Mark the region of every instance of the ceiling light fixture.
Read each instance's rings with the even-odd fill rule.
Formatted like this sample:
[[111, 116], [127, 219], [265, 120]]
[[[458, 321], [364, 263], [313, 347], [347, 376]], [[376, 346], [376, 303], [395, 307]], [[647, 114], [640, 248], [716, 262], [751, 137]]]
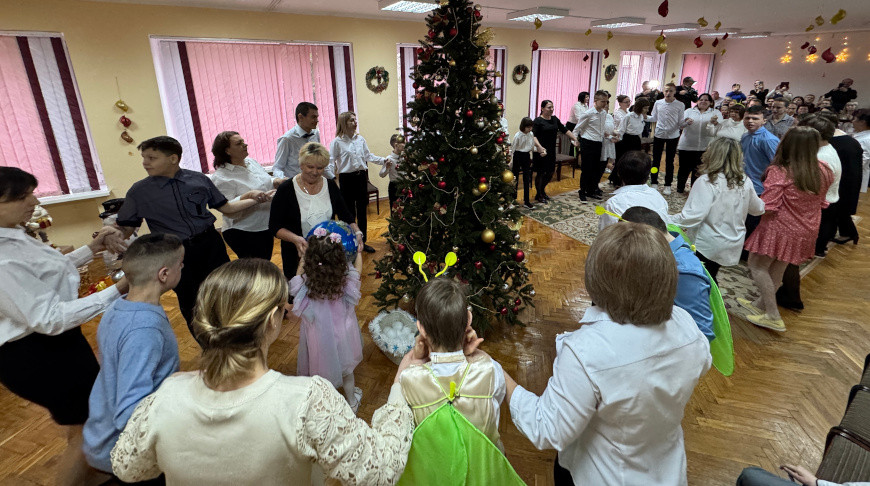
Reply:
[[720, 31], [706, 31], [700, 34], [701, 36], [706, 37], [715, 37], [724, 36], [726, 33], [729, 34], [729, 37], [737, 35], [741, 32], [741, 29], [724, 29]]
[[507, 20], [534, 22], [536, 18], [541, 21], [545, 21], [563, 18], [569, 14], [569, 10], [547, 7], [537, 7], [535, 8], [511, 12], [507, 13]]
[[699, 25], [694, 23], [682, 23], [684, 24], [661, 25], [652, 27], [650, 31], [657, 32], [670, 32], [668, 33], [677, 32], [692, 31], [699, 30]]
[[601, 28], [614, 29], [631, 27], [645, 24], [645, 19], [637, 17], [618, 17], [620, 18], [605, 19], [597, 20], [590, 23], [591, 27], [596, 28]]
[[739, 39], [765, 38], [769, 37], [771, 33], [769, 32], [758, 32], [754, 33], [748, 33], [738, 34], [733, 37]]
[[415, 13], [423, 13], [428, 12], [438, 7], [438, 0], [379, 0], [378, 5], [380, 10]]

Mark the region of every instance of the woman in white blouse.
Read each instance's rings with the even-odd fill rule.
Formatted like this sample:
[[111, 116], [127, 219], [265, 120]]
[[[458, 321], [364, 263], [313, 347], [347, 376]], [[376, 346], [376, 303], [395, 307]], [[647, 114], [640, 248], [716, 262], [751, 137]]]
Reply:
[[77, 267], [87, 264], [96, 253], [108, 247], [113, 253], [125, 250], [121, 232], [113, 227], [103, 227], [89, 244], [64, 255], [57, 250], [26, 234], [22, 224], [30, 220], [38, 200], [34, 194], [38, 181], [32, 174], [13, 167], [0, 167], [0, 383], [13, 393], [46, 408], [56, 423], [67, 426], [68, 445], [60, 463], [59, 484], [83, 484], [91, 473], [81, 449], [83, 425], [88, 417], [88, 398], [99, 369], [95, 356], [79, 327], [101, 313], [129, 288], [126, 277], [103, 291], [79, 298], [80, 279]]
[[222, 237], [239, 258], [249, 257], [270, 260], [274, 244], [274, 235], [267, 229], [271, 205], [269, 201], [275, 190], [285, 179], [271, 177], [259, 163], [248, 156], [247, 144], [237, 131], [224, 131], [217, 135], [212, 146], [215, 171], [211, 177], [214, 184], [225, 197], [232, 202], [253, 191], [257, 191], [257, 200], [263, 203], [242, 212], [223, 217]]
[[572, 107], [566, 123], [565, 125], [568, 131], [572, 131], [578, 122], [581, 115], [589, 110], [589, 103], [590, 93], [586, 91], [578, 93], [578, 100]]
[[852, 136], [860, 143], [863, 149], [863, 168], [861, 188], [861, 192], [867, 192], [868, 184], [870, 181], [870, 110], [862, 109], [855, 112], [853, 119], [853, 127], [855, 131]]
[[712, 107], [713, 101], [711, 95], [705, 93], [700, 95], [695, 107], [685, 110], [684, 118], [680, 125], [683, 130], [678, 143], [679, 167], [677, 178], [677, 193], [684, 193], [686, 183], [691, 174], [691, 183], [694, 184], [698, 176], [697, 169], [701, 162], [701, 157], [712, 139], [708, 132], [707, 127], [713, 117], [717, 117], [717, 113]]
[[673, 223], [686, 229], [688, 238], [695, 243], [697, 257], [702, 261], [714, 280], [721, 266], [730, 266], [738, 264], [746, 233], [745, 222], [747, 214], [758, 216], [764, 213], [764, 202], [756, 195], [752, 184], [745, 175], [743, 165], [743, 155], [739, 141], [723, 137], [712, 141], [702, 157], [703, 164], [699, 169], [701, 175], [695, 183], [681, 212], [670, 217]]
[[727, 109], [727, 117], [724, 109], [722, 113], [722, 120], [720, 121], [718, 116], [713, 116], [707, 126], [707, 134], [712, 137], [717, 138], [723, 137], [732, 139], [740, 142], [743, 135], [748, 132], [744, 125], [743, 120], [746, 108], [743, 104], [731, 104]]
[[318, 465], [330, 477], [338, 479], [344, 484], [379, 485], [395, 484], [404, 469], [414, 429], [413, 415], [402, 397], [400, 385], [394, 382], [387, 403], [373, 414], [372, 427], [357, 418], [342, 396], [324, 378], [287, 376], [267, 367], [268, 348], [280, 335], [288, 296], [288, 284], [281, 271], [272, 263], [256, 259], [237, 259], [218, 268], [203, 283], [197, 298], [197, 311], [192, 326], [202, 347], [201, 371], [176, 374], [166, 379], [157, 391], [140, 401], [111, 453], [113, 472], [124, 482], [140, 481], [166, 474], [167, 485], [267, 485], [310, 484], [313, 465]]

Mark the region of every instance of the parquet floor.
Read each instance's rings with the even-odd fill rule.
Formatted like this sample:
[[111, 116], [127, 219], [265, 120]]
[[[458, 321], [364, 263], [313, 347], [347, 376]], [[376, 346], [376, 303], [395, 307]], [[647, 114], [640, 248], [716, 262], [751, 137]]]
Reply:
[[[789, 332], [780, 334], [757, 328], [736, 317], [732, 319], [737, 368], [729, 379], [712, 370], [702, 379], [686, 410], [684, 421], [690, 485], [732, 485], [742, 468], [753, 464], [772, 469], [785, 462], [800, 463], [814, 470], [820, 459], [826, 432], [841, 419], [850, 386], [858, 381], [864, 357], [870, 350], [870, 303], [870, 247], [865, 243], [837, 247], [803, 282], [804, 312], [782, 312]], [[523, 240], [531, 243], [528, 260], [536, 290], [536, 308], [526, 311], [526, 327], [498, 328], [488, 333], [483, 347], [521, 383], [538, 394], [545, 388], [555, 354], [554, 343], [556, 334], [573, 329], [590, 301], [583, 285], [583, 264], [588, 247], [528, 219], [521, 230]], [[59, 453], [65, 445], [63, 430], [52, 422], [47, 413], [0, 388], [0, 485], [51, 485]], [[508, 458], [524, 480], [533, 485], [551, 485], [554, 451], [536, 451], [511, 423], [507, 407], [502, 407], [501, 430]], [[374, 346], [363, 324], [364, 361], [357, 369], [357, 383], [365, 392], [359, 415], [369, 421], [374, 410], [384, 404], [396, 367]], [[270, 350], [269, 361], [272, 368], [288, 374], [295, 374], [299, 324], [292, 320]], [[184, 371], [195, 368], [198, 349], [180, 317], [173, 293], [163, 300], [178, 337]], [[372, 277], [363, 277], [363, 298], [358, 308], [359, 321], [366, 325], [377, 313], [370, 296], [379, 282]], [[386, 205], [382, 202], [380, 217], [370, 205], [370, 235], [380, 234], [386, 225]], [[862, 195], [860, 232], [865, 241], [870, 241], [870, 215], [866, 195]], [[577, 188], [577, 179], [567, 178], [550, 186], [553, 194]], [[370, 240], [380, 256], [386, 247], [381, 237]], [[93, 341], [97, 322], [84, 325], [85, 334]], [[365, 272], [373, 272], [372, 257], [365, 255]], [[277, 247], [273, 261], [280, 263]]]

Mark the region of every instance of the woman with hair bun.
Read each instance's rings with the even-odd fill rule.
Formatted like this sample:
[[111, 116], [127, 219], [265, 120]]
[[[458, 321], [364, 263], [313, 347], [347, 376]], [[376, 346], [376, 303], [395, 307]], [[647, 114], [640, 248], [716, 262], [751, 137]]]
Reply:
[[198, 295], [193, 329], [202, 348], [201, 371], [181, 373], [169, 377], [155, 393], [145, 398], [137, 407], [111, 454], [114, 473], [124, 482], [147, 480], [164, 472], [168, 485], [226, 485], [247, 484], [268, 485], [309, 484], [315, 462], [328, 476], [347, 484], [394, 484], [404, 470], [414, 428], [413, 417], [402, 396], [400, 386], [394, 383], [387, 403], [374, 413], [371, 427], [356, 417], [343, 397], [324, 378], [286, 376], [267, 367], [268, 349], [280, 334], [288, 296], [288, 283], [277, 266], [260, 259], [239, 259], [219, 267], [204, 281]]

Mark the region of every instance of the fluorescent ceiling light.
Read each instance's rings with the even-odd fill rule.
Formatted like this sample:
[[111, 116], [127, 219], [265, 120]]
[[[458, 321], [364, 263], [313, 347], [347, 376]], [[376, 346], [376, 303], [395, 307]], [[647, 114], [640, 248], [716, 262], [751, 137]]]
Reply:
[[704, 37], [713, 37], [724, 36], [727, 32], [729, 35], [729, 37], [737, 35], [742, 29], [724, 29], [720, 31], [709, 31], [699, 34]]
[[548, 7], [538, 7], [519, 11], [509, 12], [507, 15], [507, 20], [533, 22], [537, 19], [544, 21], [562, 18], [568, 15], [569, 11], [565, 9], [561, 9]]
[[769, 32], [759, 32], [755, 33], [738, 34], [733, 37], [739, 39], [764, 38], [769, 37], [771, 33]]
[[615, 29], [642, 25], [646, 22], [644, 18], [634, 17], [619, 17], [621, 18], [603, 19], [591, 22], [591, 27], [596, 28], [602, 28]]
[[438, 7], [438, 2], [434, 0], [379, 0], [378, 5], [379, 9], [383, 10], [392, 11], [416, 13], [423, 13], [428, 12]]
[[682, 24], [662, 25], [652, 27], [650, 31], [657, 32], [677, 32], [692, 31], [699, 30], [699, 25], [694, 23], [686, 23]]

